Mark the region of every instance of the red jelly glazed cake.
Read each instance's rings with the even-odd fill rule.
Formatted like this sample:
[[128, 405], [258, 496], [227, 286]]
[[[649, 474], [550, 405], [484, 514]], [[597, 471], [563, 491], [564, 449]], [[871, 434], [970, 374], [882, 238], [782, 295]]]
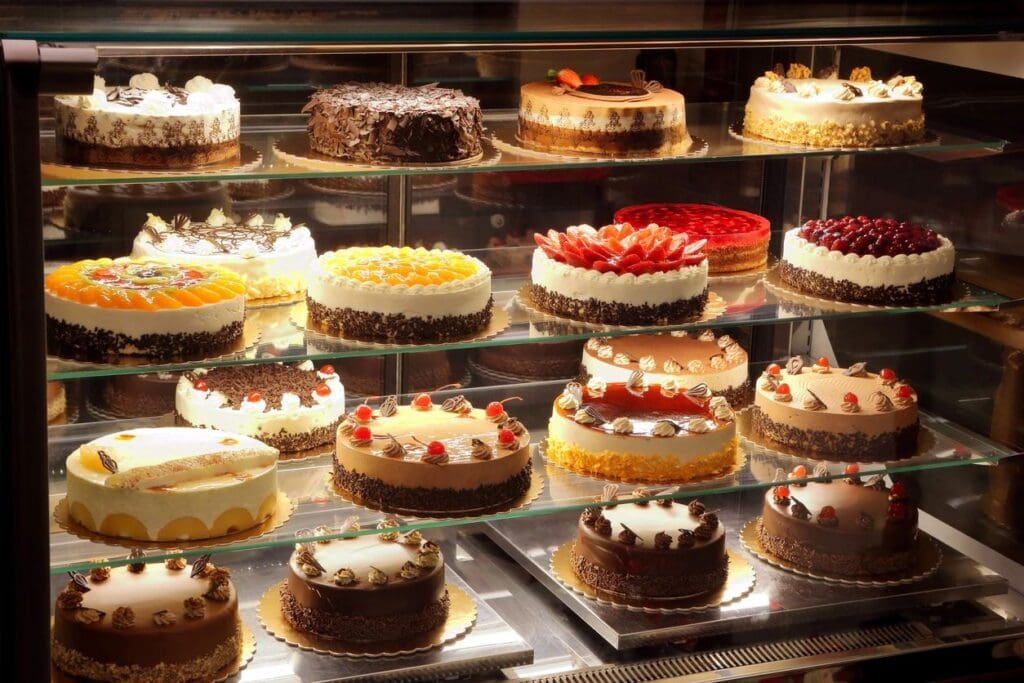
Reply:
[[764, 267], [767, 262], [767, 251], [770, 233], [770, 223], [768, 219], [752, 213], [713, 205], [685, 203], [655, 203], [630, 206], [619, 210], [615, 215], [615, 222], [641, 226], [655, 224], [669, 228], [676, 232], [684, 232], [693, 238], [708, 239], [704, 250], [708, 259], [709, 275], [743, 272]]

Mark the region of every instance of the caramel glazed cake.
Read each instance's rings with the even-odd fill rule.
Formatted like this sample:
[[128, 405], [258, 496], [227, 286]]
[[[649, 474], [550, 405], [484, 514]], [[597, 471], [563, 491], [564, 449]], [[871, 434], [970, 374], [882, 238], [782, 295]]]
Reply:
[[345, 412], [345, 392], [338, 375], [329, 364], [317, 371], [309, 360], [295, 365], [281, 364], [266, 364], [198, 369], [184, 373], [178, 381], [175, 399], [175, 410], [178, 421], [188, 426], [220, 430], [249, 436], [283, 452], [303, 451], [333, 442], [335, 431]]
[[491, 402], [484, 410], [475, 409], [463, 395], [452, 397], [437, 407], [426, 393], [417, 395], [410, 406], [398, 406], [394, 396], [386, 398], [375, 411], [367, 404], [359, 405], [338, 428], [334, 465], [334, 485], [358, 499], [388, 511], [423, 513], [457, 513], [490, 509], [511, 504], [526, 493], [531, 484], [530, 435], [520, 421], [509, 416], [500, 402]]
[[[301, 631], [341, 641], [358, 642], [380, 642], [395, 641], [431, 631], [444, 625], [448, 615], [450, 600], [446, 587], [444, 560], [439, 547], [431, 541], [423, 539], [417, 530], [401, 534], [388, 529], [399, 525], [395, 519], [389, 519], [380, 524], [381, 533], [336, 540], [299, 543], [289, 561], [287, 580], [281, 588], [282, 614], [291, 626]], [[355, 522], [348, 522], [341, 530], [359, 529]], [[316, 532], [329, 533], [335, 530], [321, 526]]]
[[207, 555], [200, 557], [189, 567], [183, 557], [172, 557], [161, 564], [144, 562], [139, 551], [132, 551], [137, 562], [119, 567], [96, 566], [87, 574], [71, 572], [71, 580], [56, 599], [50, 655], [57, 667], [68, 674], [88, 680], [121, 683], [178, 683], [182, 681], [205, 680], [237, 659], [242, 650], [242, 634], [238, 611], [238, 598], [227, 569], [214, 566]]
[[754, 405], [751, 409], [751, 428], [754, 433], [769, 442], [799, 451], [808, 457], [865, 461], [884, 461], [915, 454], [917, 448], [919, 427], [916, 393], [909, 385], [899, 380], [892, 369], [883, 368], [876, 374], [867, 371], [864, 363], [856, 363], [847, 368], [832, 368], [824, 356], [808, 367], [798, 355], [788, 360], [784, 370], [777, 364], [769, 365], [757, 382]]
[[430, 85], [414, 87], [383, 83], [346, 83], [315, 92], [302, 112], [311, 114], [308, 124], [309, 144], [313, 151], [334, 157], [359, 162], [398, 162], [427, 163], [456, 161], [474, 157], [482, 154], [483, 117], [478, 100], [459, 91]]
[[143, 73], [132, 76], [128, 86], [107, 87], [103, 79], [96, 76], [92, 94], [83, 96], [64, 95], [55, 98], [56, 135], [58, 156], [69, 163], [104, 165], [122, 165], [161, 168], [182, 168], [236, 160], [240, 153], [240, 105], [233, 89], [227, 85], [214, 83], [203, 76], [194, 76], [182, 88], [161, 84], [153, 74]]
[[[586, 509], [579, 519], [576, 538], [570, 553], [570, 562], [576, 576], [587, 585], [628, 598], [678, 598], [708, 593], [725, 584], [728, 573], [728, 557], [725, 544], [725, 531], [715, 512], [708, 512], [700, 501], [695, 500], [685, 505], [666, 499], [635, 503], [615, 503], [616, 497], [607, 495], [602, 505]], [[629, 497], [643, 497], [652, 495], [650, 491], [639, 489]]]

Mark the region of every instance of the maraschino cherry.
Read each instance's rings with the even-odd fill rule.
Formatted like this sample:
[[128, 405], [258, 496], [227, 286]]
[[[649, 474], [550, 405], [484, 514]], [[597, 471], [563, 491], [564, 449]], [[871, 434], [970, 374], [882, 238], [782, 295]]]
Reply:
[[352, 435], [353, 440], [361, 441], [368, 440], [372, 438], [372, 433], [369, 427], [362, 425], [357, 427], [353, 430]]
[[778, 376], [781, 374], [781, 368], [777, 363], [773, 363], [767, 366], [766, 371], [769, 375]]
[[202, 392], [208, 391], [208, 385], [204, 380], [200, 379], [196, 379], [193, 383], [193, 388], [198, 391], [204, 391]]
[[353, 413], [355, 419], [360, 422], [369, 422], [373, 416], [372, 408], [368, 404], [364, 403], [356, 407]]
[[501, 429], [498, 433], [498, 442], [504, 445], [508, 445], [513, 443], [517, 441], [517, 437], [511, 430], [507, 429]]
[[319, 396], [326, 397], [332, 393], [330, 388], [327, 384], [323, 382], [319, 382], [316, 386], [315, 391]]

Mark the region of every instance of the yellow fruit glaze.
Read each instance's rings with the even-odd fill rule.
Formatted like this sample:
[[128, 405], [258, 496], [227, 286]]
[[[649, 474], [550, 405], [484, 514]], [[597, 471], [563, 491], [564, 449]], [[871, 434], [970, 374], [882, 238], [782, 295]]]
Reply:
[[545, 456], [553, 462], [572, 471], [625, 482], [682, 483], [725, 473], [736, 465], [738, 447], [738, 439], [734, 437], [719, 451], [683, 461], [671, 454], [662, 455], [640, 454], [616, 451], [594, 452], [549, 436]]
[[151, 311], [203, 306], [243, 296], [247, 288], [240, 276], [228, 270], [213, 266], [172, 263], [158, 260], [103, 259], [85, 260], [62, 266], [45, 278], [45, 289], [52, 295], [87, 305], [109, 308]]
[[379, 247], [357, 247], [339, 250], [321, 260], [321, 266], [331, 275], [348, 278], [360, 282], [391, 285], [422, 286], [436, 285], [464, 280], [477, 273], [479, 268], [475, 260], [460, 253], [444, 250], [428, 250], [421, 248], [383, 246]]

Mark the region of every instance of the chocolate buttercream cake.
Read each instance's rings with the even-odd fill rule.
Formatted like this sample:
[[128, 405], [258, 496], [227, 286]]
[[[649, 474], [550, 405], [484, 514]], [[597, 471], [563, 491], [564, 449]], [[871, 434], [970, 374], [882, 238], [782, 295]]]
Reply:
[[120, 418], [148, 417], [167, 414], [174, 411], [174, 399], [175, 389], [180, 373], [174, 372], [159, 372], [134, 375], [115, 375], [102, 379], [92, 396], [93, 404], [100, 410]]
[[308, 126], [310, 148], [317, 152], [342, 159], [363, 162], [404, 162], [421, 163], [457, 161], [475, 156], [482, 152], [483, 121], [479, 101], [456, 90], [430, 86], [412, 87], [383, 83], [345, 83], [315, 92], [302, 112], [310, 114]]

